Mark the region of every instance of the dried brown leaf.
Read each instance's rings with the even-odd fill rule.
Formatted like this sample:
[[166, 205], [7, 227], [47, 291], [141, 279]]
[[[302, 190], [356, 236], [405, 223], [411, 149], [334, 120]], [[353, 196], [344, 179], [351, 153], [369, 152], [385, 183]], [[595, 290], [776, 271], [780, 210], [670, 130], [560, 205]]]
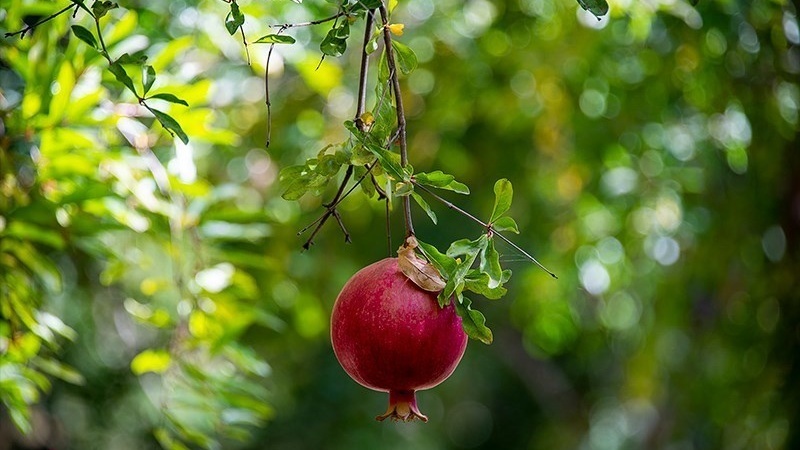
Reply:
[[402, 272], [419, 287], [427, 291], [434, 292], [439, 292], [444, 289], [446, 283], [434, 266], [424, 259], [419, 257], [415, 250], [418, 244], [414, 237], [410, 235], [407, 239], [405, 244], [398, 249], [398, 264]]

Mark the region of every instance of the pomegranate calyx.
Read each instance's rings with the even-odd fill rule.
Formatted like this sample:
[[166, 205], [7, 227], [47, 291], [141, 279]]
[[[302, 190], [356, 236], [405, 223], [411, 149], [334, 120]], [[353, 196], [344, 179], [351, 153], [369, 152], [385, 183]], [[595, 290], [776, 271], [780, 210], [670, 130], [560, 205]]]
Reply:
[[390, 418], [394, 421], [398, 421], [411, 422], [417, 420], [424, 422], [428, 421], [428, 417], [421, 413], [416, 404], [415, 391], [390, 391], [389, 405], [385, 413], [376, 417], [376, 420], [381, 421]]

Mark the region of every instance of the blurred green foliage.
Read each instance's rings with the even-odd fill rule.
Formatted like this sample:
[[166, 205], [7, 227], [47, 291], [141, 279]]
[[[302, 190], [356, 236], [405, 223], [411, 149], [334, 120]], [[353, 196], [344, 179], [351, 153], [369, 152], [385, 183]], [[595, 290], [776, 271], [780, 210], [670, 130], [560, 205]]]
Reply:
[[[798, 232], [800, 228], [800, 159], [798, 155], [800, 46], [796, 4], [779, 1], [612, 1], [609, 15], [598, 20], [574, 2], [559, 0], [402, 0], [391, 20], [406, 25], [400, 40], [417, 55], [417, 67], [403, 79], [411, 163], [419, 171], [442, 170], [469, 186], [472, 195], [446, 197], [484, 218], [491, 212], [494, 180], [507, 177], [515, 187], [511, 212], [522, 232], [516, 241], [560, 275], [556, 282], [509, 247], [497, 246], [503, 260], [515, 273], [502, 302], [477, 301], [495, 333], [492, 346], [471, 344], [462, 365], [447, 382], [418, 396], [429, 424], [379, 424], [371, 418], [385, 408], [385, 396], [356, 386], [337, 365], [328, 340], [328, 316], [338, 290], [358, 268], [387, 255], [383, 205], [354, 192], [339, 207], [354, 243], [345, 246], [335, 224], [328, 224], [307, 253], [295, 233], [322, 214], [321, 202], [335, 194], [336, 184], [291, 203], [280, 198], [279, 169], [303, 163], [327, 145], [344, 140], [355, 109], [359, 45], [352, 39], [344, 56], [321, 58], [320, 47], [332, 24], [285, 30], [297, 43], [276, 45], [269, 67], [273, 143], [267, 151], [264, 79], [268, 45], [242, 44], [273, 32], [267, 25], [317, 20], [337, 13], [336, 3], [239, 2], [237, 14], [226, 1], [125, 2], [98, 19], [110, 58], [132, 55], [122, 66], [137, 94], [73, 25], [97, 34], [93, 19], [84, 13], [62, 15], [0, 46], [0, 448], [381, 448], [784, 449], [800, 447]], [[440, 247], [482, 231], [459, 215], [435, 204], [437, 227], [416, 210], [418, 237]], [[28, 0], [0, 2], [0, 32], [15, 32], [69, 5]], [[173, 117], [189, 138], [188, 145], [170, 135], [137, 98], [150, 83], [147, 104]], [[398, 213], [394, 216], [394, 248], [402, 232]], [[363, 20], [351, 24], [350, 36], [362, 35]], [[155, 76], [134, 61], [144, 55]]]

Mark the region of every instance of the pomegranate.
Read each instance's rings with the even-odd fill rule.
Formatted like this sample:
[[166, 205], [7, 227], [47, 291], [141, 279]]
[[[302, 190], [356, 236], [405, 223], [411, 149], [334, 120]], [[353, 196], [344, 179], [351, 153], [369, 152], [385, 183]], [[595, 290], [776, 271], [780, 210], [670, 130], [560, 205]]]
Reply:
[[389, 405], [387, 411], [375, 419], [382, 421], [387, 418], [406, 421], [427, 420], [417, 407], [415, 391], [435, 387], [451, 375], [460, 361], [466, 349], [467, 337], [452, 302], [444, 308], [439, 307], [436, 293], [421, 289], [399, 269], [397, 258], [386, 258], [361, 269], [344, 286], [334, 304], [331, 321], [331, 335], [333, 348], [338, 361], [351, 378], [367, 388], [389, 393]]

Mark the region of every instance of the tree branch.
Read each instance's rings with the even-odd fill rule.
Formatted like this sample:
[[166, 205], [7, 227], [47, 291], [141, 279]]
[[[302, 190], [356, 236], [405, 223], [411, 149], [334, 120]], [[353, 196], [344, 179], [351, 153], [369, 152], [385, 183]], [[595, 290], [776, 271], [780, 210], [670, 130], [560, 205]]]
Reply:
[[[393, 92], [395, 98], [397, 121], [398, 125], [397, 130], [397, 141], [400, 148], [401, 166], [404, 167], [408, 164], [408, 158], [406, 134], [406, 123], [403, 103], [392, 41], [391, 33], [388, 27], [388, 12], [385, 5], [381, 4], [380, 11], [383, 27], [383, 35], [388, 68]], [[406, 232], [406, 237], [413, 236], [414, 232], [410, 200], [409, 196], [404, 196], [402, 199]]]
[[[357, 186], [361, 183], [367, 174], [371, 171], [371, 166], [365, 175], [361, 177], [351, 189], [345, 193], [345, 189], [354, 172], [354, 167], [351, 163], [347, 168], [345, 176], [341, 182], [336, 194], [330, 202], [324, 205], [326, 209], [325, 213], [316, 221], [299, 232], [300, 235], [314, 225], [315, 227], [308, 240], [304, 243], [303, 248], [307, 251], [313, 243], [313, 239], [331, 216], [335, 217], [339, 225], [345, 236], [345, 242], [351, 242], [350, 236], [345, 227], [337, 208], [338, 204]], [[374, 22], [374, 9], [367, 12], [365, 31], [361, 57], [360, 70], [358, 89], [358, 101], [355, 113], [355, 124], [364, 132], [366, 127], [360, 117], [365, 113], [366, 104], [367, 76], [368, 72], [368, 59], [367, 46], [371, 36], [371, 32]], [[267, 103], [269, 107], [269, 99], [267, 96]], [[281, 32], [286, 28], [281, 28]]]

